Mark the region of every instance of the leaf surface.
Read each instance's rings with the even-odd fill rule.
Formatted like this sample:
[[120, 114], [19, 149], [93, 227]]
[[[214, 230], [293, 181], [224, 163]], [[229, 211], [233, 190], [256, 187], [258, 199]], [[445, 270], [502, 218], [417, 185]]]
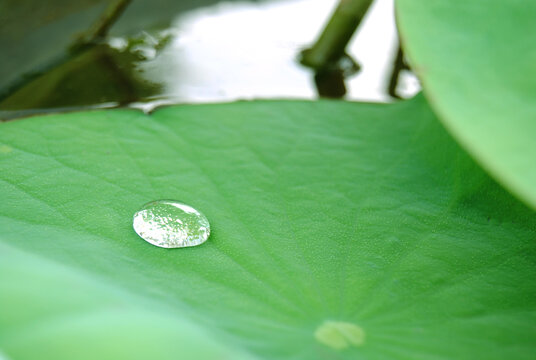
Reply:
[[432, 0], [428, 1], [398, 0], [397, 5], [397, 18], [403, 44], [412, 66], [422, 81], [424, 91], [431, 105], [450, 132], [492, 176], [529, 205], [536, 209], [536, 44], [533, 40], [536, 36], [536, 24], [533, 17], [536, 12], [536, 2], [519, 0], [507, 1], [496, 0], [456, 1]]
[[[167, 107], [148, 116], [132, 110], [97, 111], [45, 116], [0, 124], [0, 350], [10, 358], [99, 359], [135, 358], [372, 359], [531, 359], [536, 349], [536, 227], [535, 214], [504, 191], [471, 160], [441, 127], [421, 96], [413, 100], [392, 105], [335, 102], [267, 101]], [[132, 216], [145, 202], [158, 199], [177, 199], [205, 213], [212, 226], [211, 238], [201, 246], [171, 250], [154, 247], [138, 237], [132, 229]]]

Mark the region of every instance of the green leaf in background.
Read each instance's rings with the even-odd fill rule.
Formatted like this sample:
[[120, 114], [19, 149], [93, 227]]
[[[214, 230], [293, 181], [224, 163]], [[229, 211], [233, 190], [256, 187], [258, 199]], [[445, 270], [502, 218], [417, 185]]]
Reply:
[[[46, 0], [1, 0], [0, 5], [0, 73], [0, 98], [8, 95], [17, 90], [31, 79], [69, 60], [68, 49], [78, 41], [80, 36], [86, 33], [105, 16], [107, 8], [119, 3], [121, 0]], [[131, 36], [141, 31], [168, 28], [173, 19], [185, 12], [196, 8], [215, 4], [218, 0], [137, 0], [129, 3], [110, 30], [112, 36]], [[110, 67], [115, 64], [103, 63], [92, 66]], [[69, 67], [81, 67], [85, 64], [70, 63]], [[50, 84], [43, 85], [50, 87], [55, 84], [53, 77]], [[112, 78], [110, 82], [120, 82]], [[77, 89], [83, 86], [78, 84]], [[107, 92], [103, 86], [102, 91]]]
[[0, 4], [0, 46], [2, 50], [0, 54], [0, 96], [12, 87], [16, 86], [21, 82], [25, 81], [25, 77], [41, 70], [62, 57], [66, 53], [68, 46], [73, 43], [78, 35], [91, 26], [112, 0], [80, 0], [76, 1], [62, 0], [39, 1], [35, 0], [2, 0]]
[[536, 42], [536, 23], [533, 18], [536, 13], [536, 2], [519, 0], [510, 1], [494, 0], [453, 1], [435, 0], [423, 1], [397, 0], [397, 18], [403, 44], [412, 65], [422, 82], [424, 91], [432, 106], [446, 126], [456, 138], [494, 177], [525, 202], [536, 209]]
[[[536, 350], [536, 221], [534, 213], [503, 190], [468, 157], [441, 127], [421, 96], [415, 100], [388, 105], [329, 102], [270, 101], [166, 107], [149, 116], [133, 110], [98, 111], [46, 116], [0, 124], [0, 351], [13, 359], [168, 359], [177, 358], [222, 359], [250, 358], [257, 359], [532, 359]], [[132, 215], [145, 202], [165, 198], [177, 199], [202, 211], [211, 222], [212, 236], [199, 247], [169, 250], [155, 247], [139, 238], [132, 229]]]

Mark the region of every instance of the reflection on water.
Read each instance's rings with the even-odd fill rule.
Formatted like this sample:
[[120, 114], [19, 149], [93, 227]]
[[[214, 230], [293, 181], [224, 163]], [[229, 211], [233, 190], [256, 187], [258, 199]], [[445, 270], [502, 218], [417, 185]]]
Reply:
[[[0, 101], [0, 118], [10, 118], [37, 112], [49, 108], [57, 109], [91, 105], [112, 106], [129, 104], [147, 110], [162, 103], [213, 102], [260, 98], [317, 98], [312, 71], [297, 64], [296, 59], [300, 50], [309, 45], [315, 40], [336, 4], [335, 0], [284, 0], [259, 3], [241, 2], [222, 3], [180, 14], [168, 30], [157, 32], [143, 32], [136, 37], [126, 38], [112, 37], [105, 44], [95, 47], [29, 82]], [[398, 45], [394, 21], [392, 0], [376, 0], [346, 51], [361, 65], [361, 71], [346, 81], [347, 99], [366, 101], [391, 101], [392, 97], [388, 94], [389, 81]], [[418, 90], [417, 80], [404, 69], [396, 92], [404, 97], [410, 96]]]
[[[275, 97], [316, 98], [316, 93], [312, 72], [298, 64], [296, 59], [300, 50], [314, 41], [337, 1], [315, 0], [294, 0], [258, 4], [240, 3], [225, 3], [183, 14], [176, 19], [173, 27], [176, 37], [157, 59], [141, 65], [149, 79], [157, 79], [163, 84], [166, 97], [183, 102], [215, 101]], [[392, 0], [381, 0], [374, 3], [347, 51], [361, 64], [361, 73], [349, 79], [347, 99], [369, 101], [389, 101], [388, 84], [397, 47], [396, 29], [394, 24], [393, 5]], [[415, 78], [403, 75], [399, 90], [402, 95], [411, 96], [418, 90]]]
[[141, 77], [136, 65], [143, 60], [143, 55], [131, 48], [121, 51], [105, 45], [97, 45], [32, 80], [3, 99], [0, 105], [0, 109], [10, 111], [0, 112], [0, 117], [5, 114], [6, 118], [11, 118], [36, 114], [52, 110], [57, 111], [65, 111], [88, 107], [114, 107], [129, 104], [140, 99], [150, 97], [161, 92], [162, 85], [148, 81]]

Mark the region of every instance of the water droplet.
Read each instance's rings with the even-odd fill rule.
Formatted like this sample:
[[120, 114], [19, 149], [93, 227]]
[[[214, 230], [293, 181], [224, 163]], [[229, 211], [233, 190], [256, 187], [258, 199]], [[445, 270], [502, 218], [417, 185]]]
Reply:
[[205, 242], [208, 238], [210, 234], [210, 225], [207, 218], [200, 212], [188, 205], [172, 200], [158, 200], [146, 204], [138, 211], [134, 214], [133, 221], [133, 228], [139, 236], [148, 242], [156, 246], [167, 248], [174, 248], [196, 246]]
[[365, 340], [365, 333], [362, 328], [352, 323], [346, 322], [330, 321], [326, 321], [316, 329], [314, 335], [316, 340], [321, 343], [334, 349], [339, 350], [345, 349], [351, 346], [357, 347], [363, 345]]

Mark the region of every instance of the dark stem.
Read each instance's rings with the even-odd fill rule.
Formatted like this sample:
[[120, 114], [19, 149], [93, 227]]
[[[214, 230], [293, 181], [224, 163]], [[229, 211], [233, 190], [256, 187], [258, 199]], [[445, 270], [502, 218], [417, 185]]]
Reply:
[[304, 65], [312, 68], [316, 70], [325, 69], [338, 62], [341, 57], [345, 54], [345, 49], [349, 41], [365, 15], [372, 1], [373, 0], [340, 0], [338, 5], [320, 36], [312, 47], [302, 52], [300, 62]]
[[70, 52], [78, 52], [96, 43], [107, 35], [108, 32], [111, 27], [119, 18], [132, 0], [116, 0], [110, 4], [90, 28], [82, 34], [74, 44], [70, 48]]
[[333, 99], [342, 98], [346, 93], [345, 78], [343, 72], [340, 70], [334, 69], [336, 70], [322, 70], [315, 72], [314, 79], [318, 95], [324, 98], [335, 98]]
[[394, 98], [399, 99], [401, 98], [396, 91], [400, 76], [402, 70], [408, 69], [407, 65], [405, 64], [403, 52], [399, 42], [396, 56], [393, 64], [393, 68], [388, 85], [388, 89], [387, 90], [389, 95]]

